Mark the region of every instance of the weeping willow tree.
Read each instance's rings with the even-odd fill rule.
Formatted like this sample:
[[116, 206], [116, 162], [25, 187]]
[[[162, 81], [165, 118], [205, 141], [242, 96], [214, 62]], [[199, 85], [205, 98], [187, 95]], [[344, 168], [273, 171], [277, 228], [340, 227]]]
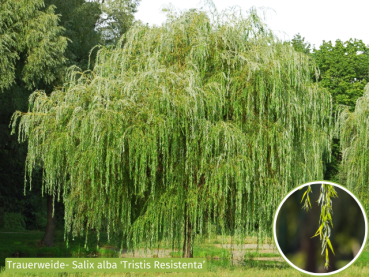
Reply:
[[28, 113], [15, 113], [12, 121], [14, 132], [19, 125], [19, 141], [28, 140], [27, 179], [31, 182], [33, 169], [43, 167], [44, 190], [58, 199], [62, 198], [65, 205], [65, 233], [85, 236], [91, 228], [109, 233], [120, 232], [129, 247], [156, 247], [160, 244], [182, 249], [184, 257], [191, 257], [195, 234], [209, 233], [214, 224], [222, 234], [232, 234], [239, 242], [245, 235], [257, 235], [261, 239], [271, 234], [273, 214], [279, 202], [290, 189], [303, 182], [323, 178], [323, 154], [330, 150], [331, 124], [331, 99], [329, 94], [310, 81], [310, 73], [313, 68], [306, 55], [297, 52], [277, 39], [259, 17], [256, 10], [247, 11], [229, 10], [219, 13], [211, 9], [177, 12], [168, 9], [168, 20], [162, 25], [152, 27], [138, 23], [125, 35], [114, 49], [104, 47], [98, 51], [94, 71], [80, 72], [72, 67], [63, 89], [55, 91], [49, 96], [38, 90], [31, 96]]
[[340, 145], [342, 153], [342, 164], [341, 181], [347, 184], [347, 187], [357, 195], [361, 201], [367, 213], [369, 210], [369, 176], [368, 172], [369, 168], [369, 85], [367, 84], [364, 90], [364, 95], [357, 100], [354, 112], [350, 112], [347, 108], [340, 112], [336, 126], [337, 133], [340, 139]]

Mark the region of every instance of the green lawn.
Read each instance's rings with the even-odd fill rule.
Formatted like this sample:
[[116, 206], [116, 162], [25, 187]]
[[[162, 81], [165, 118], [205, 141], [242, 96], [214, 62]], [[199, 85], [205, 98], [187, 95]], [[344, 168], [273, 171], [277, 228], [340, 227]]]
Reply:
[[[300, 276], [308, 276], [305, 274], [303, 274], [294, 269], [290, 268], [286, 268], [282, 269], [275, 268], [265, 269], [255, 267], [257, 268], [242, 269], [244, 268], [228, 269], [220, 269], [203, 273], [119, 273], [115, 274], [99, 273], [69, 274], [63, 273], [49, 274], [45, 273], [40, 275], [41, 274], [12, 274], [3, 272], [0, 276], [4, 277], [17, 276], [64, 276], [62, 277], [77, 276], [85, 277], [92, 276], [100, 277], [111, 276], [179, 276], [226, 276], [234, 276], [236, 277], [241, 276], [252, 277], [256, 276], [267, 277], [274, 277], [285, 276], [289, 277]], [[351, 266], [351, 267], [338, 274], [333, 276], [345, 277], [352, 276], [356, 277], [360, 277], [369, 276], [369, 268], [365, 267]]]
[[56, 231], [54, 241], [54, 247], [41, 247], [38, 243], [42, 238], [44, 233], [41, 231], [27, 231], [25, 232], [17, 232], [13, 233], [5, 232], [0, 232], [0, 266], [5, 266], [5, 257], [117, 257], [117, 253], [112, 246], [118, 243], [112, 239], [110, 243], [107, 243], [107, 238], [103, 235], [99, 244], [100, 247], [97, 250], [97, 243], [95, 234], [90, 236], [88, 242], [88, 247], [84, 248], [85, 238], [76, 238], [69, 241], [69, 247], [67, 247], [64, 238], [63, 231]]
[[[41, 276], [273, 276], [306, 276], [291, 268], [286, 262], [274, 261], [258, 261], [258, 257], [278, 257], [280, 254], [270, 253], [262, 253], [250, 250], [247, 254], [247, 259], [232, 261], [229, 250], [220, 248], [210, 243], [204, 243], [194, 248], [194, 257], [204, 257], [208, 259], [208, 272], [204, 275], [204, 273], [147, 273], [143, 274], [137, 273], [116, 274], [98, 273], [92, 275], [87, 273], [81, 274], [75, 274], [59, 273], [55, 274], [47, 273], [42, 274]], [[119, 242], [112, 239], [108, 242], [106, 236], [101, 236], [98, 249], [96, 237], [93, 233], [89, 238], [88, 243], [88, 247], [84, 248], [85, 238], [70, 240], [68, 249], [63, 238], [63, 231], [57, 231], [55, 238], [55, 246], [50, 248], [39, 246], [38, 241], [40, 241], [43, 235], [42, 231], [28, 231], [21, 233], [8, 233], [0, 232], [0, 266], [5, 266], [5, 257], [118, 257], [117, 246]], [[367, 251], [362, 253], [358, 260], [350, 268], [339, 274], [339, 276], [369, 276], [369, 252]], [[40, 276], [40, 273], [23, 275], [19, 274], [13, 275], [2, 270], [1, 277], [14, 276]], [[180, 257], [181, 253], [173, 252], [172, 257]]]

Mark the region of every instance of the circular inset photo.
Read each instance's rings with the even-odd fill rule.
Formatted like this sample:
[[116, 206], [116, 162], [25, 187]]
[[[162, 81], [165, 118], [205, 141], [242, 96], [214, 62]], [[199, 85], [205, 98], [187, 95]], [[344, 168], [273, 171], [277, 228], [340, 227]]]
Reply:
[[286, 261], [297, 270], [308, 274], [321, 276], [333, 274], [343, 270], [349, 266], [358, 258], [364, 247], [367, 236], [367, 219], [363, 207], [354, 195], [343, 186], [327, 181], [315, 181], [300, 186], [289, 193], [278, 207], [274, 220], [273, 233], [278, 249]]

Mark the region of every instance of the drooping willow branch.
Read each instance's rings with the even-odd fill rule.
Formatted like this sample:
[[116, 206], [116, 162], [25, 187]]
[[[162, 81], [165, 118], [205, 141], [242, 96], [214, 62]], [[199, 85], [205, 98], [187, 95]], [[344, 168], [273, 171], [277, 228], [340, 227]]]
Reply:
[[342, 153], [342, 168], [340, 179], [346, 183], [348, 188], [359, 198], [365, 209], [367, 214], [369, 213], [369, 82], [364, 89], [362, 97], [358, 98], [354, 111], [350, 111], [349, 107], [345, 107], [339, 114], [336, 124], [336, 134], [340, 141], [340, 149]]
[[[325, 184], [321, 184], [321, 191], [320, 196], [317, 202], [321, 207], [321, 212], [319, 222], [319, 227], [314, 236], [314, 237], [319, 235], [322, 247], [321, 255], [325, 252], [325, 268], [328, 269], [329, 265], [328, 245], [334, 255], [334, 251], [330, 240], [331, 230], [333, 227], [332, 217], [333, 213], [332, 202], [332, 198], [338, 197], [333, 185]], [[301, 202], [305, 199], [303, 208], [307, 211], [311, 208], [310, 198], [309, 197], [309, 193], [312, 192], [310, 185], [309, 185], [302, 198]]]
[[[302, 198], [301, 203], [303, 202], [304, 198], [306, 199], [305, 200], [303, 208], [304, 209], [307, 211], [308, 211], [310, 207], [311, 210], [311, 204], [309, 194], [310, 193], [312, 192], [311, 186], [309, 185], [308, 185], [307, 189], [304, 194]], [[304, 197], [306, 196], [306, 198]]]

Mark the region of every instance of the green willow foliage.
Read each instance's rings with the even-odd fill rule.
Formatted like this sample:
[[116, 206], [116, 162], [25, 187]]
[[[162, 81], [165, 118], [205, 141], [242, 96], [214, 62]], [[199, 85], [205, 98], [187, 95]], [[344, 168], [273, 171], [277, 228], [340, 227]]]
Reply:
[[[67, 45], [67, 38], [60, 36], [64, 29], [58, 25], [58, 16], [54, 14], [54, 6], [50, 6], [43, 12], [44, 4], [44, 0], [0, 0], [0, 90], [9, 89], [14, 82], [17, 74], [21, 75], [23, 81], [29, 89], [34, 88], [37, 81], [42, 81], [48, 84], [55, 80], [58, 73], [56, 69], [63, 65], [65, 61], [63, 54]], [[24, 60], [24, 64], [21, 69], [17, 64], [17, 60]]]
[[336, 126], [337, 135], [339, 135], [342, 154], [342, 172], [341, 176], [342, 182], [345, 182], [350, 190], [354, 192], [361, 201], [367, 213], [369, 210], [369, 199], [368, 191], [369, 177], [368, 173], [369, 167], [369, 134], [368, 130], [369, 126], [369, 85], [367, 84], [364, 90], [364, 95], [357, 100], [355, 110], [351, 113], [348, 107], [340, 112]]
[[[321, 184], [320, 196], [317, 202], [321, 207], [321, 212], [319, 220], [319, 227], [315, 234], [312, 238], [319, 235], [320, 241], [321, 241], [322, 249], [321, 255], [325, 254], [325, 266], [324, 264], [325, 269], [329, 269], [329, 264], [328, 245], [334, 255], [334, 251], [330, 239], [331, 232], [331, 228], [333, 228], [333, 223], [332, 219], [333, 211], [332, 198], [338, 197], [333, 185], [325, 184]], [[309, 184], [302, 198], [302, 203], [305, 197], [305, 200], [303, 208], [307, 211], [311, 208], [311, 204], [309, 194], [312, 190]]]
[[35, 167], [42, 166], [44, 171], [44, 189], [59, 198], [62, 194], [65, 205], [65, 230], [79, 236], [91, 229], [122, 232], [131, 247], [157, 247], [159, 242], [171, 242], [173, 247], [192, 242], [195, 233], [203, 234], [211, 230], [210, 225], [215, 223], [223, 234], [233, 230], [238, 239], [250, 234], [270, 235], [274, 210], [285, 194], [298, 184], [323, 177], [322, 153], [330, 150], [331, 132], [331, 98], [328, 93], [310, 82], [308, 57], [276, 39], [254, 10], [247, 12], [231, 10], [220, 13], [203, 10], [175, 13], [169, 9], [167, 22], [160, 27], [135, 24], [114, 49], [103, 48], [98, 52], [94, 71], [81, 73], [71, 69], [64, 89], [55, 91], [49, 96], [37, 90], [30, 98], [30, 109], [27, 114], [15, 113], [13, 117], [13, 131], [19, 122], [19, 141], [28, 140], [27, 175], [30, 179]]

